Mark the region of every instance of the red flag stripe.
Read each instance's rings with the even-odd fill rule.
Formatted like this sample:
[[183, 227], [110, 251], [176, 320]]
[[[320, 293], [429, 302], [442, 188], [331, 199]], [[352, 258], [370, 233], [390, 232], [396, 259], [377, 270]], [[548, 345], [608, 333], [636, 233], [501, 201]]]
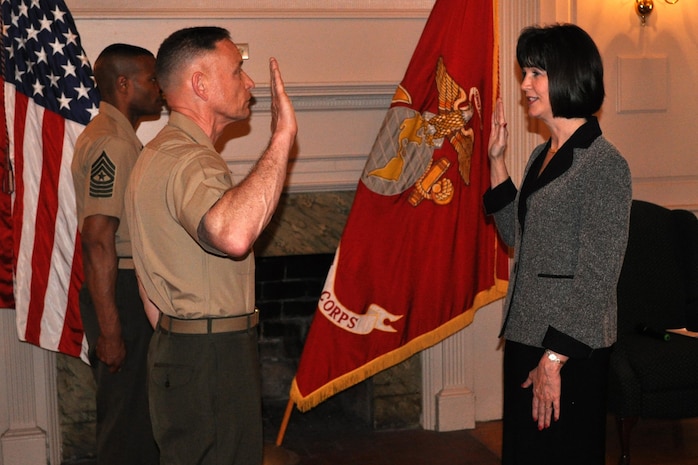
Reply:
[[[63, 146], [63, 119], [45, 110], [42, 118], [37, 118], [33, 121], [41, 121], [41, 127], [32, 127], [38, 134], [31, 130], [28, 136], [35, 138], [40, 137], [42, 158], [38, 197], [36, 204], [43, 206], [37, 209], [34, 225], [35, 234], [33, 244], [31, 263], [31, 282], [30, 286], [32, 298], [29, 305], [25, 337], [28, 342], [40, 345], [41, 325], [43, 320], [44, 304], [48, 285], [56, 226], [56, 215], [58, 207], [58, 188], [59, 178], [54, 174], [60, 172], [60, 164], [62, 157], [61, 150]], [[35, 106], [31, 106], [36, 111], [43, 111]], [[25, 146], [31, 143], [25, 140]]]
[[[63, 326], [63, 330], [58, 347], [58, 351], [64, 353], [75, 356], [79, 356], [87, 351], [86, 341], [84, 337], [82, 322], [79, 310], [79, 293], [83, 278], [83, 267], [81, 254], [75, 253], [73, 256], [73, 262], [71, 270], [71, 278], [68, 295], [67, 308]], [[78, 233], [75, 238], [74, 248], [80, 247], [80, 237]]]
[[[62, 152], [64, 156], [61, 164], [61, 171], [59, 187], [59, 196], [63, 201], [59, 202], [58, 221], [66, 226], [56, 231], [53, 262], [65, 265], [52, 268], [59, 286], [54, 290], [66, 299], [62, 303], [64, 311], [61, 315], [63, 319], [62, 324], [57, 327], [62, 328], [57, 349], [60, 352], [85, 358], [87, 351], [87, 342], [84, 337], [81, 317], [79, 307], [79, 294], [84, 278], [82, 258], [80, 251], [81, 244], [75, 208], [75, 195], [70, 166], [73, 158], [65, 155], [74, 153], [74, 142], [85, 127], [80, 124], [68, 120], [64, 121], [64, 146]], [[67, 294], [63, 294], [62, 290], [67, 289]]]
[[[2, 189], [0, 193], [0, 250], [4, 252], [0, 254], [0, 308], [14, 308], [13, 277], [13, 261], [14, 243], [12, 233], [12, 191], [14, 183], [14, 175], [9, 162], [8, 144], [10, 139], [7, 129], [7, 120], [4, 110], [0, 115], [1, 122], [0, 127], [0, 179], [2, 183]], [[4, 109], [5, 101], [4, 91], [5, 87], [4, 77], [0, 77], [0, 107]]]
[[[28, 102], [26, 96], [16, 94], [14, 86], [5, 83], [5, 90], [6, 108], [11, 110], [6, 112], [8, 128], [13, 131], [14, 135], [11, 139], [9, 148], [10, 154], [13, 159], [15, 178], [15, 193], [13, 205], [13, 222], [16, 222], [18, 218], [22, 218], [24, 214], [24, 184], [23, 180], [24, 166], [24, 153], [23, 144], [16, 144], [16, 141], [20, 141], [24, 140], [24, 124], [15, 124], [15, 120], [26, 121], [27, 104]], [[20, 242], [21, 244], [22, 230], [17, 224], [13, 224], [14, 242], [14, 257], [18, 257]]]

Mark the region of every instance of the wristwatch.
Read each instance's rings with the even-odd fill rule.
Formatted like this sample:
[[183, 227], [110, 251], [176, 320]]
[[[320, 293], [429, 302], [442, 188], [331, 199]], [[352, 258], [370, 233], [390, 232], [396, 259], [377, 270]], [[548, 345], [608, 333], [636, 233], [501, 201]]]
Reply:
[[554, 352], [548, 349], [545, 349], [545, 354], [549, 360], [560, 365], [564, 365], [565, 362]]

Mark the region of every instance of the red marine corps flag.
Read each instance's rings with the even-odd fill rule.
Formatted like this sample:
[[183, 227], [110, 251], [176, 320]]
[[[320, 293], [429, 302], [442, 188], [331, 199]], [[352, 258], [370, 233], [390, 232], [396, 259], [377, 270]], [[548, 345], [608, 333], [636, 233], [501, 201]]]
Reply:
[[289, 400], [304, 412], [329, 397], [433, 345], [470, 324], [477, 309], [504, 296], [508, 278], [508, 253], [498, 239], [494, 224], [485, 218], [481, 202], [489, 183], [487, 149], [492, 109], [498, 92], [498, 56], [495, 3], [491, 0], [437, 0], [403, 79], [397, 90], [364, 168], [347, 222], [324, 286], [291, 389]]
[[92, 69], [83, 49], [72, 17], [63, 0], [2, 0], [2, 87], [3, 113], [2, 157], [0, 161], [3, 189], [0, 195], [0, 239], [2, 246], [0, 257], [0, 308], [15, 308], [18, 338], [46, 349], [86, 358], [86, 346], [79, 309], [78, 295], [83, 279], [74, 190], [70, 168], [75, 140], [98, 110], [99, 97], [92, 78]]

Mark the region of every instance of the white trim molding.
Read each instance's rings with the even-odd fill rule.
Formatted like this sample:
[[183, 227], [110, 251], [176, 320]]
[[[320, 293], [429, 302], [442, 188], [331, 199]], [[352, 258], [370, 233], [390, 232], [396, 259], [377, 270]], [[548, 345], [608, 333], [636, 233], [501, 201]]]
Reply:
[[61, 463], [61, 455], [55, 363], [55, 353], [18, 341], [15, 319], [16, 311], [9, 309], [0, 309], [0, 465], [41, 465]]
[[[398, 83], [324, 83], [322, 84], [286, 84], [286, 90], [297, 112], [310, 111], [324, 111], [343, 110], [347, 111], [360, 110], [388, 110]], [[255, 88], [255, 98], [254, 111], [268, 112], [270, 108], [270, 88]]]
[[683, 209], [691, 211], [698, 214], [698, 176], [665, 176], [661, 177], [633, 178], [633, 198], [647, 201], [658, 204], [670, 209]]
[[425, 17], [431, 10], [434, 0], [296, 0], [292, 2], [285, 0], [199, 0], [195, 2], [179, 2], [180, 5], [173, 7], [171, 0], [120, 0], [117, 5], [113, 0], [71, 0], [69, 6], [73, 15], [78, 18], [99, 19], [119, 19], [142, 18], [175, 19], [181, 18], [192, 19], [293, 18], [392, 18]]

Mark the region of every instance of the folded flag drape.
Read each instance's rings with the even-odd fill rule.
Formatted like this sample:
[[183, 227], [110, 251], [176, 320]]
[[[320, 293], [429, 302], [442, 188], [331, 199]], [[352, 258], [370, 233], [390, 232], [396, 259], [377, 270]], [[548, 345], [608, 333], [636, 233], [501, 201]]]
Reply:
[[94, 84], [91, 66], [82, 47], [72, 16], [62, 0], [2, 0], [3, 27], [2, 86], [4, 137], [2, 164], [3, 191], [0, 195], [0, 239], [3, 243], [0, 261], [0, 308], [16, 308], [16, 320], [19, 339], [46, 349], [86, 358], [86, 345], [79, 310], [78, 295], [83, 278], [73, 183], [70, 168], [75, 140], [98, 110], [99, 97]]
[[508, 278], [508, 253], [498, 239], [494, 224], [486, 218], [480, 201], [489, 184], [487, 149], [493, 105], [498, 95], [498, 60], [496, 3], [491, 0], [436, 0], [404, 76], [395, 93], [360, 178], [353, 203], [309, 331], [290, 393], [290, 400], [302, 411], [308, 410], [334, 394], [410, 357], [470, 324], [477, 309], [505, 295]]

